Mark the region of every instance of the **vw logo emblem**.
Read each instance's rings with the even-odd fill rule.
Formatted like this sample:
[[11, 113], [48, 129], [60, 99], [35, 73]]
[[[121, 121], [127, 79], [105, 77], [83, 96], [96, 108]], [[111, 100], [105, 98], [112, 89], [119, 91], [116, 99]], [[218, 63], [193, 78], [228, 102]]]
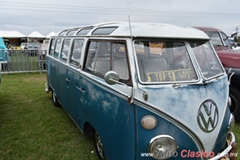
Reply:
[[209, 132], [213, 131], [216, 127], [218, 123], [219, 115], [218, 109], [216, 103], [214, 101], [209, 99], [209, 100], [204, 101], [200, 106], [198, 112], [198, 113], [197, 119], [199, 127], [205, 132]]

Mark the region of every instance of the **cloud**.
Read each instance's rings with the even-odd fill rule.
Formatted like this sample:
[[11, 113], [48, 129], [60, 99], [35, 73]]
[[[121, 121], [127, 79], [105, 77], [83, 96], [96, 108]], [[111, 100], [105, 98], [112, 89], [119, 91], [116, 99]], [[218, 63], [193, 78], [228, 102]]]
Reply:
[[52, 31], [57, 32], [65, 28], [98, 23], [108, 21], [128, 21], [128, 15], [130, 15], [132, 22], [148, 22], [169, 23], [182, 26], [184, 25], [191, 26], [204, 26], [217, 27], [225, 32], [229, 35], [240, 23], [236, 21], [240, 15], [240, 9], [239, 11], [240, 2], [236, 1], [230, 2], [226, 0], [204, 0], [200, 1], [184, 0], [178, 1], [180, 0], [152, 0], [148, 2], [141, 0], [129, 0], [125, 1], [107, 0], [90, 0], [86, 1], [78, 0], [69, 0], [65, 2], [61, 2], [54, 0], [49, 1], [45, 0], [39, 1], [22, 0], [21, 2], [17, 1], [0, 1], [1, 18], [0, 23], [0, 30], [11, 30], [13, 29], [21, 32], [24, 34], [29, 34], [33, 31], [36, 30], [45, 35]]

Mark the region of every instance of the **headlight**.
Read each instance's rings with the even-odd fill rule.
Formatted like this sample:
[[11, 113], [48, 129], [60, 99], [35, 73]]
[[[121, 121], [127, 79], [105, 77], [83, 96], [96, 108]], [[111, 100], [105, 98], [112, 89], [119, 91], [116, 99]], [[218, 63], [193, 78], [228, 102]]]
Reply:
[[176, 142], [173, 137], [172, 137], [168, 135], [160, 135], [153, 138], [152, 138], [149, 144], [149, 152], [152, 156], [152, 158], [157, 159], [166, 159], [171, 157], [175, 155], [176, 155], [177, 146]]
[[228, 130], [229, 132], [232, 131], [235, 125], [235, 119], [233, 115], [231, 113], [228, 126]]

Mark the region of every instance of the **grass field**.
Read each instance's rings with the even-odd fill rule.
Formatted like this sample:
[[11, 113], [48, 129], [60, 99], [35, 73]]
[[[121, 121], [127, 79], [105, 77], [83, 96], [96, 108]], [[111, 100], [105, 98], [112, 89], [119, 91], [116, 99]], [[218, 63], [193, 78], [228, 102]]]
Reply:
[[[63, 109], [54, 107], [51, 101], [51, 95], [44, 92], [44, 84], [46, 81], [46, 74], [33, 73], [29, 74], [16, 74], [2, 75], [2, 82], [0, 85], [0, 160], [37, 160], [35, 159], [44, 160], [97, 160], [92, 138], [84, 136], [68, 116]], [[237, 142], [240, 142], [240, 124], [236, 124], [235, 131], [235, 135], [237, 139]], [[240, 146], [239, 144], [238, 149], [239, 154]], [[236, 158], [240, 160], [240, 155]]]
[[2, 75], [2, 82], [0, 85], [0, 160], [37, 160], [35, 159], [44, 160], [97, 160], [92, 138], [88, 138], [84, 136], [64, 111], [63, 109], [54, 107], [51, 101], [51, 95], [44, 92], [44, 84], [46, 81], [46, 74], [22, 74]]

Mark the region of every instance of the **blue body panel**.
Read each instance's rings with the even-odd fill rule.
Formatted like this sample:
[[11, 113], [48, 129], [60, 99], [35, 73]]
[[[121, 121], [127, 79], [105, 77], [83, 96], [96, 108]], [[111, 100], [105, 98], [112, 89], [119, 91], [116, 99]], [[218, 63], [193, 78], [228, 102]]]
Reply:
[[135, 132], [134, 105], [130, 105], [126, 98], [119, 96], [123, 96], [113, 91], [110, 91], [106, 88], [96, 81], [93, 81], [88, 78], [82, 77], [82, 88], [86, 92], [79, 98], [82, 103], [82, 107], [83, 117], [81, 117], [81, 127], [85, 121], [88, 121], [98, 132], [104, 145], [104, 150], [107, 157], [105, 158], [110, 159], [120, 160], [127, 159], [134, 159], [135, 149], [135, 139], [136, 141]]
[[[135, 142], [136, 138], [135, 127], [135, 109], [134, 105], [129, 104], [126, 96], [110, 90], [96, 81], [92, 80], [85, 76], [80, 74], [81, 71], [77, 71], [69, 67], [65, 67], [58, 62], [51, 59], [47, 58], [51, 67], [48, 70], [48, 77], [57, 77], [55, 78], [48, 78], [49, 84], [55, 91], [57, 95], [59, 101], [63, 107], [69, 115], [82, 131], [86, 122], [92, 125], [98, 132], [104, 145], [104, 150], [108, 159], [122, 160], [123, 159], [135, 159]], [[59, 66], [59, 73], [56, 72]], [[105, 80], [99, 79], [103, 83]], [[68, 81], [65, 79], [68, 78]]]

